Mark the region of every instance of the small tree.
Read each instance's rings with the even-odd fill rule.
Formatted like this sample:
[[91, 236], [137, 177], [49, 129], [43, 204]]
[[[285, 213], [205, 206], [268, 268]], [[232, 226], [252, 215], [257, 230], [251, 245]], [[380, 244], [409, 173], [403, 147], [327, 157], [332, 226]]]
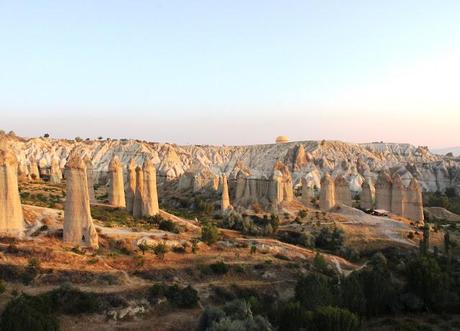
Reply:
[[51, 136], [47, 133], [45, 133], [44, 136], [44, 138], [48, 138]]
[[145, 253], [149, 248], [150, 250], [150, 247], [144, 239], [142, 242], [138, 244], [138, 248], [142, 251], [142, 255], [145, 255]]
[[166, 253], [168, 252], [168, 248], [165, 243], [159, 243], [153, 247], [153, 250], [155, 254], [159, 259], [163, 261]]
[[218, 241], [220, 235], [218, 230], [216, 226], [210, 223], [207, 223], [202, 226], [201, 233], [201, 240], [209, 245], [211, 245], [216, 242]]

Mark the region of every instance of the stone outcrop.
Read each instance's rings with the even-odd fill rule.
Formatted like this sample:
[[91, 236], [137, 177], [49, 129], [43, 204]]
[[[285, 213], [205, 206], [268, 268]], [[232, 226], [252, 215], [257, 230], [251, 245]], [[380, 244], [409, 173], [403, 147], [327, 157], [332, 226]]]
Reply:
[[23, 182], [27, 182], [30, 178], [29, 174], [29, 170], [27, 166], [21, 162], [19, 162], [18, 165], [18, 173], [17, 171], [18, 177], [18, 181]]
[[229, 194], [228, 189], [228, 183], [226, 175], [224, 174], [222, 177], [222, 185], [221, 204], [221, 211], [224, 213], [231, 207], [230, 202]]
[[143, 168], [144, 183], [143, 192], [144, 192], [143, 199], [143, 207], [142, 212], [143, 216], [154, 216], [159, 214], [159, 209], [157, 189], [156, 170], [152, 159], [148, 159], [144, 161]]
[[90, 208], [86, 169], [85, 162], [77, 155], [75, 154], [70, 156], [65, 168], [66, 186], [66, 197], [64, 213], [64, 227], [63, 236], [64, 242], [76, 245], [86, 246], [98, 248], [98, 236], [92, 220]]
[[3, 149], [0, 149], [0, 233], [15, 236], [21, 236], [24, 230], [24, 224], [23, 215], [19, 193], [18, 187], [17, 170], [18, 165], [16, 156], [7, 148]]
[[379, 175], [375, 186], [376, 194], [376, 209], [381, 210], [391, 211], [391, 203], [392, 187], [392, 183], [391, 178], [387, 172], [382, 171]]
[[315, 186], [313, 180], [309, 180], [309, 178], [304, 177], [301, 179], [302, 187], [302, 194], [301, 199], [302, 197], [302, 202], [307, 206], [312, 207], [313, 205], [313, 201], [315, 200], [316, 194], [314, 186]]
[[289, 202], [294, 199], [293, 184], [291, 174], [287, 166], [281, 162], [277, 161], [274, 166], [270, 184], [269, 195], [269, 199], [272, 204], [277, 204], [283, 202]]
[[136, 188], [134, 201], [133, 206], [133, 216], [136, 218], [141, 218], [143, 215], [143, 207], [144, 185], [144, 176], [143, 171], [141, 167], [137, 166], [136, 169]]
[[404, 214], [404, 209], [406, 205], [406, 190], [402, 182], [400, 175], [396, 173], [396, 174], [393, 175], [392, 182], [391, 206], [391, 212], [397, 215], [403, 216]]
[[109, 200], [110, 205], [123, 208], [126, 207], [125, 195], [124, 188], [123, 171], [121, 163], [118, 157], [114, 156], [111, 161], [109, 165], [109, 190], [108, 194]]
[[51, 162], [49, 181], [49, 182], [53, 184], [57, 184], [61, 183], [62, 178], [62, 174], [60, 166], [60, 162], [57, 158], [53, 158]]
[[133, 160], [132, 158], [127, 166], [127, 176], [126, 195], [125, 193], [126, 201], [126, 207], [128, 212], [131, 213], [133, 212], [133, 208], [136, 189], [136, 165], [134, 159]]
[[88, 156], [84, 158], [84, 160], [86, 168], [87, 180], [89, 194], [90, 202], [95, 204], [96, 200], [94, 188], [94, 182], [93, 165], [90, 157]]
[[29, 175], [31, 179], [35, 181], [40, 180], [40, 172], [38, 166], [38, 162], [33, 158], [32, 157], [29, 161]]
[[371, 179], [366, 179], [363, 184], [362, 186], [362, 190], [360, 194], [360, 207], [365, 210], [374, 208], [375, 196], [375, 188], [373, 184]]
[[352, 198], [351, 191], [349, 187], [349, 183], [348, 183], [343, 175], [340, 175], [336, 177], [335, 182], [335, 192], [336, 202], [337, 204], [341, 204], [349, 206], [352, 206]]
[[335, 207], [336, 203], [335, 192], [335, 184], [333, 179], [329, 174], [325, 174], [322, 179], [321, 182], [321, 188], [319, 201], [319, 205], [321, 210], [328, 210], [334, 207]]
[[420, 185], [416, 179], [412, 178], [406, 193], [406, 203], [404, 209], [404, 214], [403, 216], [415, 222], [422, 222], [424, 221], [422, 193]]

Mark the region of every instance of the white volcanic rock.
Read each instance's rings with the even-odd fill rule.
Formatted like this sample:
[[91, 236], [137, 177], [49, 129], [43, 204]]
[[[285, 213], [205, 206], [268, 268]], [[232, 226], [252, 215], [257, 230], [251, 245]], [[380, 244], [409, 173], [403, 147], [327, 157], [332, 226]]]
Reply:
[[398, 173], [397, 173], [393, 175], [392, 182], [391, 206], [391, 212], [397, 215], [403, 216], [404, 214], [404, 208], [406, 204], [406, 191], [401, 179], [401, 178]]
[[348, 206], [352, 206], [352, 198], [348, 183], [343, 175], [339, 175], [335, 180], [335, 193], [336, 203], [341, 204], [347, 205]]
[[143, 169], [144, 184], [143, 189], [143, 199], [142, 216], [154, 216], [159, 213], [159, 209], [157, 189], [156, 173], [156, 169], [151, 159], [144, 160]]
[[92, 220], [90, 209], [89, 196], [87, 180], [86, 167], [85, 163], [79, 155], [75, 154], [70, 156], [67, 162], [65, 170], [66, 174], [66, 197], [64, 213], [64, 227], [63, 236], [64, 242], [73, 244], [98, 248], [98, 236]]
[[136, 167], [135, 160], [131, 159], [127, 167], [127, 181], [125, 199], [126, 197], [126, 207], [128, 212], [131, 213], [133, 212], [133, 208], [136, 189]]
[[60, 162], [56, 157], [54, 158], [53, 158], [51, 162], [50, 173], [49, 181], [53, 184], [57, 184], [61, 183], [62, 178], [62, 174], [60, 166]]
[[335, 189], [334, 179], [328, 174], [326, 173], [323, 177], [321, 183], [321, 188], [319, 201], [319, 205], [321, 210], [329, 210], [334, 207], [336, 206]]
[[[291, 173], [293, 185], [299, 185], [302, 179], [310, 170], [311, 165], [316, 164], [322, 174], [326, 173], [343, 174], [349, 178], [351, 191], [357, 192], [352, 180], [354, 165], [362, 177], [375, 179], [381, 170], [403, 167], [410, 164], [407, 175], [415, 175], [425, 191], [443, 191], [449, 187], [454, 187], [460, 194], [460, 159], [448, 158], [430, 154], [428, 150], [405, 144], [388, 144], [384, 143], [352, 144], [336, 141], [313, 141], [291, 142], [278, 145], [274, 144], [243, 146], [179, 146], [172, 144], [151, 143], [132, 140], [122, 141], [117, 140], [78, 142], [63, 140], [36, 138], [26, 140], [9, 137], [20, 164], [28, 164], [29, 158], [51, 160], [54, 155], [62, 160], [68, 157], [70, 151], [76, 148], [92, 159], [94, 166], [94, 183], [106, 183], [108, 165], [114, 152], [118, 156], [125, 167], [132, 157], [140, 165], [146, 157], [152, 157], [159, 168], [160, 178], [177, 179], [190, 169], [196, 160], [198, 167], [197, 172], [209, 170], [215, 177], [226, 172], [230, 182], [235, 179], [240, 167], [250, 171], [252, 179], [261, 179], [271, 177], [275, 160], [289, 160], [288, 153], [293, 154], [300, 144], [304, 147], [305, 157], [309, 161], [306, 166], [298, 167]], [[408, 185], [407, 181], [401, 173], [403, 184]]]
[[122, 165], [118, 157], [114, 156], [111, 161], [109, 165], [109, 172], [110, 176], [109, 187], [109, 202], [112, 206], [124, 208], [126, 204], [124, 188], [123, 172]]
[[315, 199], [316, 195], [315, 185], [314, 182], [311, 177], [303, 177], [302, 180], [302, 202], [306, 205], [310, 207], [314, 204], [311, 202]]
[[14, 153], [5, 145], [0, 146], [0, 233], [15, 236], [22, 236], [24, 229], [24, 224], [23, 215], [19, 193], [18, 187], [17, 170], [17, 159]]
[[133, 216], [136, 218], [141, 218], [143, 215], [143, 211], [144, 189], [144, 176], [143, 171], [141, 167], [137, 166], [136, 169], [136, 188], [134, 201], [133, 206]]
[[224, 213], [231, 207], [230, 202], [229, 194], [228, 189], [228, 184], [227, 179], [225, 175], [223, 175], [222, 178], [222, 185], [221, 204], [221, 211]]
[[96, 202], [94, 187], [94, 182], [93, 177], [94, 179], [93, 165], [91, 159], [87, 155], [84, 159], [85, 164], [86, 168], [87, 181], [89, 196], [91, 204]]
[[35, 159], [31, 158], [30, 160], [29, 158], [29, 174], [31, 179], [34, 180], [40, 180], [40, 172], [39, 170], [37, 161]]
[[371, 179], [366, 179], [362, 186], [362, 189], [360, 195], [360, 207], [363, 209], [372, 209], [374, 208], [375, 196], [375, 188], [373, 184]]
[[413, 178], [408, 188], [407, 187], [406, 200], [407, 202], [403, 210], [404, 214], [404, 217], [416, 222], [422, 222], [424, 221], [422, 193], [420, 185], [417, 180]]
[[381, 210], [391, 211], [392, 182], [391, 178], [387, 172], [381, 172], [378, 177], [377, 181], [375, 185], [376, 197], [375, 196], [376, 204], [376, 209]]

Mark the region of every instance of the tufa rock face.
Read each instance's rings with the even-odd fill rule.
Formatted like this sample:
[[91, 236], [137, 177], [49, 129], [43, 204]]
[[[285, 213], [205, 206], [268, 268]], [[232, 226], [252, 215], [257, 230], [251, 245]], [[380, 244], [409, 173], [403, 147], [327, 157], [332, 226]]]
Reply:
[[1, 149], [0, 152], [0, 233], [16, 236], [21, 236], [24, 230], [24, 226], [23, 215], [19, 193], [18, 187], [17, 170], [17, 158], [12, 152], [7, 149]]
[[50, 175], [50, 177], [49, 182], [53, 184], [57, 184], [61, 183], [62, 177], [62, 173], [60, 167], [60, 163], [58, 159], [57, 158], [53, 158], [51, 162]]
[[335, 194], [335, 184], [333, 179], [329, 174], [325, 174], [322, 179], [321, 182], [321, 187], [319, 203], [321, 211], [322, 210], [328, 210], [334, 207], [335, 207], [336, 203]]
[[273, 169], [273, 173], [270, 185], [269, 199], [273, 204], [277, 204], [283, 202], [283, 201], [288, 202], [292, 201], [294, 199], [293, 186], [292, 178], [288, 167], [281, 162], [280, 161], [276, 161]]
[[406, 198], [406, 203], [404, 209], [404, 214], [403, 216], [415, 222], [422, 222], [424, 221], [422, 193], [420, 185], [416, 179], [413, 177], [407, 189]]
[[391, 178], [388, 173], [382, 171], [379, 175], [375, 186], [376, 194], [376, 209], [380, 209], [388, 211], [391, 211], [391, 203], [392, 187], [392, 183]]
[[312, 180], [308, 180], [308, 179], [304, 177], [301, 179], [302, 187], [302, 202], [306, 205], [310, 207], [314, 205], [313, 204], [312, 202], [315, 198], [315, 194], [314, 183]]
[[348, 206], [352, 206], [352, 198], [348, 183], [343, 175], [339, 175], [335, 180], [335, 187], [336, 203], [338, 203], [343, 204]]
[[366, 179], [362, 186], [362, 190], [360, 194], [360, 207], [363, 209], [373, 209], [374, 207], [375, 195], [375, 188], [371, 180], [370, 179]]
[[136, 187], [135, 196], [133, 204], [133, 216], [136, 218], [141, 218], [143, 215], [143, 207], [144, 185], [144, 176], [143, 171], [141, 167], [137, 166], [136, 169]]
[[157, 188], [156, 173], [156, 169], [151, 159], [144, 160], [143, 168], [144, 182], [143, 193], [144, 191], [143, 200], [143, 210], [142, 212], [143, 216], [154, 216], [159, 214], [159, 210]]
[[223, 213], [227, 211], [230, 207], [230, 201], [228, 189], [228, 183], [227, 178], [224, 174], [222, 177], [222, 187], [221, 206], [221, 210]]
[[130, 214], [131, 213], [133, 212], [133, 208], [136, 189], [136, 165], [134, 159], [131, 159], [127, 167], [127, 177], [126, 198], [126, 204], [127, 210]]
[[98, 248], [98, 236], [92, 220], [90, 209], [89, 198], [86, 169], [85, 162], [76, 154], [70, 156], [65, 168], [66, 176], [66, 197], [64, 215], [64, 232], [63, 234], [64, 242], [73, 244]]
[[118, 157], [114, 156], [111, 161], [109, 165], [109, 176], [110, 180], [109, 189], [109, 202], [112, 206], [117, 207], [126, 207], [125, 197], [124, 193], [124, 189], [123, 172], [121, 163]]
[[86, 156], [84, 160], [86, 168], [87, 180], [90, 202], [94, 203], [95, 202], [96, 202], [94, 187], [94, 182], [93, 167], [92, 162], [89, 156]]
[[397, 215], [403, 216], [404, 214], [404, 210], [406, 203], [406, 191], [401, 179], [400, 175], [396, 173], [393, 177], [392, 183], [391, 206], [391, 212]]
[[29, 174], [32, 180], [40, 180], [40, 174], [38, 166], [38, 162], [34, 159], [32, 158], [30, 159], [29, 168]]

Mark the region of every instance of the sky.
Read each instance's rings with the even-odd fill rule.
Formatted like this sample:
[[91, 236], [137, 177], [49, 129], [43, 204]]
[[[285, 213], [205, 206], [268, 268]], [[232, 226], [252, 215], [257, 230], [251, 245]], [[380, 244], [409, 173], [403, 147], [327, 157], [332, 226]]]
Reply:
[[402, 1], [216, 0], [46, 1], [0, 0], [0, 128], [24, 136], [38, 136], [48, 132], [52, 137], [89, 137], [134, 138], [182, 144], [222, 144], [226, 145], [272, 143], [277, 135], [287, 135], [290, 140], [336, 139], [351, 142], [405, 142], [439, 148], [460, 145], [460, 1]]

